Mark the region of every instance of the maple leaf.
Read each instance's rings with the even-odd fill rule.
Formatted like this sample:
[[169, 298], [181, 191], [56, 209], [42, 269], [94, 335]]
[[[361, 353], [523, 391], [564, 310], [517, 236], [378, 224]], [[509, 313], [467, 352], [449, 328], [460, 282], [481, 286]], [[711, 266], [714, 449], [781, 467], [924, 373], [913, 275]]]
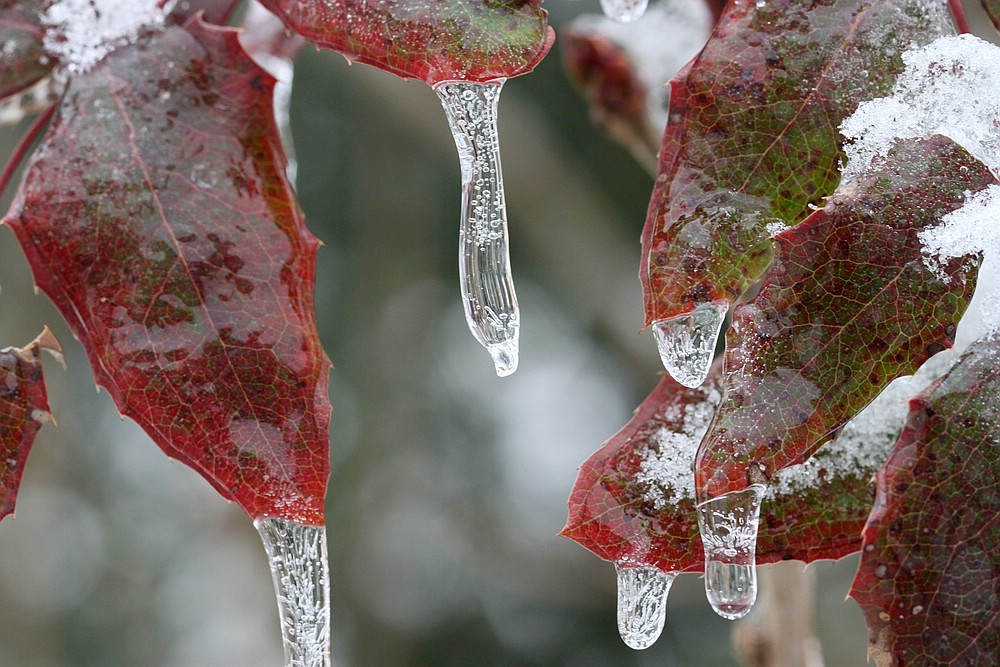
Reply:
[[1000, 559], [1000, 446], [996, 426], [1000, 418], [1000, 339], [994, 334], [973, 344], [950, 372], [911, 401], [907, 423], [895, 449], [878, 474], [876, 502], [864, 530], [862, 558], [850, 595], [861, 605], [869, 625], [870, 653], [880, 667], [931, 665], [992, 665], [1000, 663], [1000, 599], [997, 594]]
[[702, 54], [671, 81], [670, 120], [661, 144], [659, 169], [643, 232], [643, 257], [640, 272], [645, 297], [646, 325], [690, 312], [696, 304], [735, 300], [766, 270], [772, 256], [771, 229], [796, 224], [808, 214], [810, 206], [833, 192], [839, 178], [840, 142], [837, 126], [864, 101], [887, 94], [902, 66], [901, 54], [913, 44], [924, 44], [952, 30], [943, 4], [908, 0], [815, 2], [804, 0], [770, 0], [766, 3], [729, 3]]
[[108, 390], [121, 412], [137, 421], [166, 453], [197, 470], [226, 498], [235, 500], [252, 518], [269, 517], [321, 525], [328, 469], [328, 362], [319, 345], [312, 298], [317, 241], [307, 230], [284, 172], [284, 160], [272, 114], [272, 77], [257, 67], [239, 46], [236, 31], [195, 21], [185, 27], [169, 27], [130, 46], [116, 49], [88, 72], [73, 77], [45, 139], [33, 157], [7, 218], [31, 265], [37, 284], [55, 303], [87, 351], [98, 382]]
[[44, 46], [45, 31], [41, 23], [42, 2], [35, 0], [0, 0], [0, 45], [4, 45], [0, 52], [0, 99], [4, 99], [24, 90], [49, 75], [55, 64], [55, 60], [46, 53]]
[[901, 140], [865, 174], [842, 184], [823, 209], [775, 237], [777, 251], [756, 298], [736, 309], [727, 338], [725, 393], [716, 421], [700, 447], [695, 469], [699, 498], [706, 499], [771, 479], [777, 470], [805, 461], [839, 428], [880, 393], [896, 377], [913, 373], [928, 357], [952, 345], [955, 330], [974, 289], [978, 259], [969, 255], [949, 260], [937, 270], [926, 265], [919, 233], [964, 204], [967, 195], [998, 181], [984, 165], [948, 138], [937, 135], [925, 140]]
[[16, 499], [25, 464], [36, 435], [41, 425], [51, 420], [39, 354], [40, 350], [46, 350], [62, 361], [61, 347], [47, 328], [33, 341], [23, 348], [5, 348], [0, 351], [0, 458], [0, 520], [14, 512]]
[[512, 77], [529, 72], [540, 62], [552, 45], [554, 34], [546, 22], [546, 12], [540, 8], [538, 0], [442, 0], [432, 3], [416, 0], [262, 0], [262, 4], [279, 16], [288, 27], [320, 46], [338, 51], [350, 60], [365, 63], [404, 77], [419, 78], [431, 85], [451, 80], [484, 82]]
[[[697, 523], [692, 471], [696, 450], [721, 400], [721, 364], [717, 364], [703, 388], [689, 389], [665, 375], [626, 425], [583, 464], [569, 500], [569, 518], [562, 533], [604, 559], [637, 567], [655, 567], [665, 572], [704, 571], [704, 554]], [[786, 486], [767, 498], [762, 509], [757, 558], [762, 563], [791, 559], [806, 561], [841, 558], [860, 549], [860, 533], [872, 504], [873, 492], [870, 481], [876, 467], [859, 465], [853, 460], [839, 467], [834, 460], [843, 453], [833, 446], [816, 459], [816, 465], [800, 479], [788, 478]]]

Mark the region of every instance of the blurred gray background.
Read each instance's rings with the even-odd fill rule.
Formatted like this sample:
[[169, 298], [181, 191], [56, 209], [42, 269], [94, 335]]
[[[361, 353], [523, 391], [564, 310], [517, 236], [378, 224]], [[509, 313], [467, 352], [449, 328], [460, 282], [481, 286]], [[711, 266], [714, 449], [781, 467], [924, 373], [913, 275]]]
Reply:
[[[654, 648], [634, 653], [617, 639], [613, 567], [556, 534], [562, 526], [577, 466], [625, 423], [662, 371], [651, 335], [640, 333], [639, 239], [652, 180], [629, 156], [590, 125], [586, 106], [562, 74], [558, 45], [535, 73], [508, 82], [500, 103], [500, 125], [515, 276], [522, 307], [521, 365], [513, 377], [497, 379], [489, 356], [466, 331], [457, 285], [457, 228], [461, 191], [457, 156], [440, 104], [431, 89], [308, 48], [298, 59], [292, 113], [299, 166], [299, 193], [309, 226], [325, 242], [318, 259], [317, 309], [322, 340], [336, 367], [332, 376], [332, 474], [327, 506], [332, 579], [334, 664], [340, 666], [735, 666], [728, 637], [731, 625], [710, 611], [698, 576], [680, 576], [671, 595], [665, 632]], [[33, 292], [30, 273], [10, 230], [0, 228], [0, 345], [24, 345], [48, 323], [66, 348], [69, 371], [45, 361], [51, 404], [59, 425], [43, 427], [27, 465], [15, 519], [0, 523], [0, 667], [276, 667], [282, 663], [276, 609], [264, 552], [249, 520], [182, 464], [168, 461], [134, 423], [121, 421], [106, 393], [96, 393], [88, 361], [49, 302]], [[827, 666], [864, 665], [866, 629], [855, 603], [844, 600], [856, 560], [812, 565], [820, 582], [818, 621]], [[596, 3], [545, 3], [556, 31], [575, 13], [597, 11]], [[0, 147], [6, 155], [27, 124], [0, 132]]]

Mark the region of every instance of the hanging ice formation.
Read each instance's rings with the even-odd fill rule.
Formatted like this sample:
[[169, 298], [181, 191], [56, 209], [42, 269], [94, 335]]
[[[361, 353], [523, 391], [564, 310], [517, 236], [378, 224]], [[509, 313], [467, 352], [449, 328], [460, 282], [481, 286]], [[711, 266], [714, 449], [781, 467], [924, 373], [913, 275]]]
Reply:
[[707, 597], [714, 610], [721, 616], [731, 620], [740, 618], [748, 613], [756, 600], [757, 591], [756, 568], [756, 547], [761, 503], [766, 487], [758, 483], [742, 491], [726, 494], [697, 505], [699, 527], [705, 552], [705, 584]]
[[645, 12], [648, 4], [648, 0], [601, 0], [601, 6], [604, 13], [608, 18], [621, 23], [627, 23], [632, 22], [640, 18]]
[[276, 592], [285, 657], [285, 667], [330, 667], [330, 609], [328, 564], [326, 534], [323, 526], [309, 526], [277, 519], [260, 518], [254, 524], [262, 538], [268, 557]]
[[630, 568], [621, 563], [616, 563], [617, 585], [617, 619], [620, 636], [626, 645], [633, 649], [640, 650], [648, 648], [659, 638], [664, 626], [667, 598], [676, 573], [665, 573], [655, 568]]
[[704, 382], [710, 369], [719, 334], [728, 309], [728, 301], [716, 301], [697, 305], [689, 314], [656, 321], [652, 326], [661, 360], [668, 373], [679, 383], [690, 388], [697, 388]]
[[466, 318], [473, 335], [491, 353], [498, 376], [508, 376], [516, 370], [518, 358], [519, 312], [511, 274], [507, 225], [497, 126], [497, 106], [504, 79], [484, 83], [448, 80], [434, 87], [444, 106], [459, 154], [463, 186], [459, 272]]

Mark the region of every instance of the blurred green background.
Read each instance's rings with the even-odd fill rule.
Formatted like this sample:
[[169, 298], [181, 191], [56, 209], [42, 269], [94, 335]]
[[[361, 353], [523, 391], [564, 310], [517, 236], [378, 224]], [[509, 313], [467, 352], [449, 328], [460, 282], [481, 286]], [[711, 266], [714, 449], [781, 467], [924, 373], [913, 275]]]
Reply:
[[[535, 73], [508, 82], [499, 109], [514, 271], [522, 308], [521, 366], [513, 377], [498, 380], [489, 357], [467, 331], [458, 294], [456, 252], [460, 194], [458, 158], [440, 104], [431, 89], [308, 48], [298, 59], [292, 109], [301, 201], [310, 227], [325, 243], [318, 256], [317, 310], [322, 340], [336, 367], [331, 378], [333, 465], [328, 505], [335, 666], [735, 666], [728, 638], [732, 624], [715, 616], [704, 599], [700, 577], [684, 575], [674, 584], [663, 637], [647, 652], [630, 651], [617, 637], [613, 567], [558, 536], [577, 466], [620, 427], [655, 383], [661, 368], [651, 335], [640, 332], [639, 240], [652, 180], [629, 156], [590, 125], [587, 109], [562, 72], [557, 45]], [[66, 348], [69, 371], [45, 361], [50, 398], [59, 425], [42, 428], [24, 476], [16, 519], [0, 523], [0, 667], [274, 667], [282, 663], [275, 602], [263, 549], [248, 519], [184, 466], [167, 460], [134, 423], [120, 420], [107, 394], [95, 392], [89, 364], [50, 303], [33, 292], [30, 272], [10, 231], [0, 228], [0, 343], [22, 346], [48, 324]], [[845, 597], [856, 560], [812, 565], [821, 583], [818, 621], [827, 666], [864, 665], [866, 633], [860, 611]], [[598, 11], [596, 3], [546, 2], [556, 31], [577, 13]], [[27, 125], [0, 132], [4, 155]]]

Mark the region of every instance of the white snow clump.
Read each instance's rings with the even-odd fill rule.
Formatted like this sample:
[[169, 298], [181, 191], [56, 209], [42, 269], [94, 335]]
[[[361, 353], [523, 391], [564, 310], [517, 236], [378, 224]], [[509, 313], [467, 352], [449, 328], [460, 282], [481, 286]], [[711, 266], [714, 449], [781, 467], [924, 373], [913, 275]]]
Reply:
[[46, 29], [44, 44], [46, 51], [58, 59], [66, 71], [71, 74], [81, 73], [88, 70], [113, 50], [134, 40], [143, 28], [160, 26], [178, 0], [63, 0], [59, 0], [48, 8], [41, 19]]

